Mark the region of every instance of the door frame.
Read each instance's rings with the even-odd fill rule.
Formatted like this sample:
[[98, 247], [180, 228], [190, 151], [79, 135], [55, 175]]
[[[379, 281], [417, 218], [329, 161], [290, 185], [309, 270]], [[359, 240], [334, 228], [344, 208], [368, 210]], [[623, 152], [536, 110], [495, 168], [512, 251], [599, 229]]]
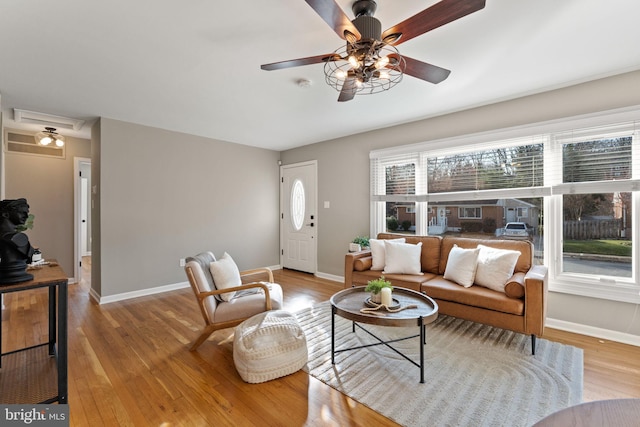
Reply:
[[[77, 284], [81, 278], [81, 271], [80, 266], [83, 254], [81, 252], [82, 245], [80, 239], [82, 234], [81, 231], [81, 208], [82, 210], [81, 202], [82, 198], [80, 193], [82, 188], [80, 172], [82, 164], [86, 164], [91, 165], [91, 158], [74, 157], [74, 279]], [[91, 213], [91, 198], [87, 197], [87, 202], [89, 205], [87, 210], [89, 216]], [[87, 252], [91, 253], [91, 249], [89, 247]]]
[[285, 206], [286, 204], [283, 188], [284, 170], [289, 168], [293, 168], [305, 166], [313, 166], [314, 168], [313, 176], [314, 182], [315, 204], [316, 208], [315, 217], [316, 237], [312, 243], [314, 247], [313, 253], [315, 258], [312, 260], [313, 270], [313, 274], [316, 275], [318, 266], [317, 258], [318, 256], [318, 241], [319, 237], [318, 220], [318, 164], [317, 160], [306, 161], [284, 165], [280, 164], [280, 216], [280, 243], [279, 254], [280, 266], [284, 267], [284, 250], [285, 230], [282, 224]]

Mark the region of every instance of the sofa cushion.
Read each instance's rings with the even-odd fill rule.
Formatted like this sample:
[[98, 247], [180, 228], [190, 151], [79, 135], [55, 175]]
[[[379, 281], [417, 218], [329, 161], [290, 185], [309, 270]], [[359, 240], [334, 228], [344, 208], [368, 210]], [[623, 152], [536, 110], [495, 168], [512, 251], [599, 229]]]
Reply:
[[444, 274], [444, 278], [452, 281], [464, 287], [470, 287], [473, 285], [477, 267], [478, 256], [481, 248], [467, 249], [461, 248], [456, 245], [454, 245], [449, 254], [447, 263]]
[[509, 279], [505, 285], [505, 293], [508, 297], [515, 298], [523, 298], [525, 294], [525, 288], [524, 281], [525, 273], [517, 272]]
[[385, 274], [407, 274], [422, 275], [421, 268], [421, 257], [422, 241], [415, 245], [411, 244], [397, 242], [390, 240], [384, 240], [386, 256], [385, 266], [383, 272]]
[[499, 292], [486, 288], [478, 286], [474, 286], [467, 288], [461, 286], [451, 281], [444, 279], [441, 275], [421, 284], [421, 290], [434, 299], [455, 302], [461, 304], [517, 315], [524, 316], [524, 300], [511, 298], [507, 297], [505, 293]]
[[[386, 257], [385, 240], [375, 239], [370, 239], [370, 247], [372, 255], [372, 263], [371, 270], [384, 270], [386, 263]], [[388, 241], [391, 241], [403, 243], [405, 242], [405, 238], [395, 238]]]
[[478, 263], [474, 283], [499, 292], [505, 292], [505, 286], [508, 280], [512, 277], [515, 266], [520, 255], [519, 251], [494, 248], [479, 244], [478, 247], [480, 250], [478, 257]]

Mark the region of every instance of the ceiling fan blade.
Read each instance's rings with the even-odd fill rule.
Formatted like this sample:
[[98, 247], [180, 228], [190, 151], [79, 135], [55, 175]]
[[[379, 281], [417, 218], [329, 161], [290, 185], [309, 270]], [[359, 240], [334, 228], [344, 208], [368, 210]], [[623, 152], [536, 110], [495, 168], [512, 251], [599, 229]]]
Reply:
[[268, 70], [268, 71], [294, 67], [307, 65], [326, 62], [339, 60], [341, 59], [340, 55], [333, 53], [321, 55], [296, 59], [261, 65], [261, 70]]
[[406, 64], [404, 72], [406, 74], [434, 84], [437, 84], [445, 80], [450, 75], [451, 71], [440, 67], [404, 56], [403, 58]]
[[338, 99], [338, 102], [344, 102], [352, 100], [354, 98], [356, 91], [356, 77], [347, 77], [344, 82], [343, 86]]
[[[346, 30], [351, 35], [355, 36], [355, 39], [349, 40], [352, 43], [361, 38], [360, 33], [337, 3], [333, 0], [305, 0], [316, 12], [338, 35], [341, 39], [347, 39]], [[350, 35], [349, 38], [353, 38]]]
[[[397, 45], [453, 21], [484, 8], [486, 0], [442, 0], [434, 5], [390, 28], [383, 32], [382, 39], [388, 38], [387, 44]], [[402, 36], [394, 36], [398, 34]]]

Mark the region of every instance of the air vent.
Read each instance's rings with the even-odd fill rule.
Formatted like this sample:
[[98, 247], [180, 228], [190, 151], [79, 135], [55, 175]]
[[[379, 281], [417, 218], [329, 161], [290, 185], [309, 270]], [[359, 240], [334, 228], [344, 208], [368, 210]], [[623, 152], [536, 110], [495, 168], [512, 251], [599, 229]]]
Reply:
[[66, 146], [60, 147], [42, 146], [36, 143], [35, 139], [33, 134], [24, 134], [13, 131], [8, 131], [5, 135], [5, 151], [9, 153], [32, 155], [62, 159], [66, 159]]
[[35, 124], [45, 126], [50, 126], [58, 128], [67, 129], [80, 130], [84, 124], [84, 120], [70, 118], [42, 113], [32, 111], [17, 109], [14, 108], [14, 120], [19, 123]]

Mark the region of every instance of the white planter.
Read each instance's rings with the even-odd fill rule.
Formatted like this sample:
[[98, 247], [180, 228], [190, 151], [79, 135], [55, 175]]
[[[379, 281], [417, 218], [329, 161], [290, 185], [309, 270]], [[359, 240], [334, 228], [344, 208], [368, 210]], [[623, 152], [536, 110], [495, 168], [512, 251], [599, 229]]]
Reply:
[[349, 246], [349, 252], [358, 252], [362, 249], [360, 245], [355, 243], [350, 243]]
[[373, 302], [377, 304], [380, 304], [381, 302], [381, 293], [376, 294], [372, 293], [371, 292], [370, 297], [371, 302]]

